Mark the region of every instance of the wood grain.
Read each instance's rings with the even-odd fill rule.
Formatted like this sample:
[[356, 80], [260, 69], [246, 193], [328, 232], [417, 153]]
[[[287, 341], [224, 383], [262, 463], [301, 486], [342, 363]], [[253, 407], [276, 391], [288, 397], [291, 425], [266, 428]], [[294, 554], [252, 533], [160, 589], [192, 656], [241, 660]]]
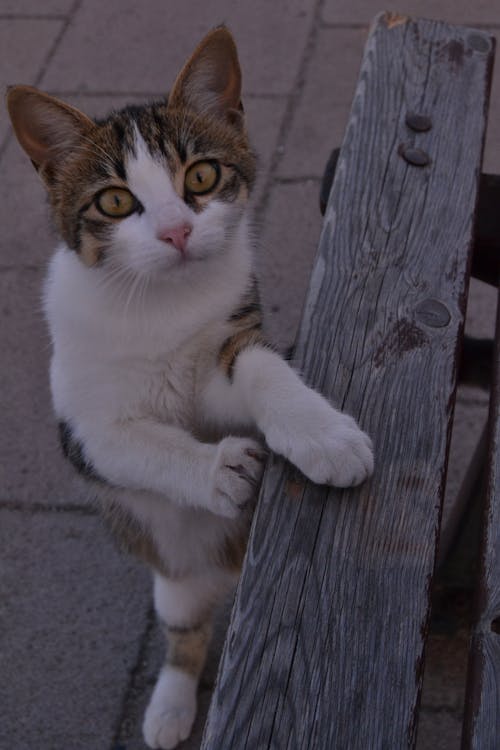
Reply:
[[496, 338], [495, 367], [489, 418], [489, 468], [486, 498], [478, 606], [478, 617], [471, 642], [464, 728], [462, 746], [464, 750], [497, 750], [500, 746], [500, 343], [500, 304], [498, 310]]
[[[356, 418], [375, 440], [377, 466], [374, 478], [355, 492], [314, 486], [277, 456], [267, 468], [202, 746], [206, 750], [357, 750], [414, 747], [429, 601], [455, 394], [457, 349], [463, 327], [475, 207], [482, 153], [493, 46], [488, 35], [440, 23], [379, 16], [370, 34], [330, 197], [296, 349], [296, 363], [307, 381]], [[401, 144], [422, 149], [431, 157], [428, 167], [411, 166], [400, 154]], [[415, 133], [404, 122], [409, 111], [431, 116], [432, 129]]]

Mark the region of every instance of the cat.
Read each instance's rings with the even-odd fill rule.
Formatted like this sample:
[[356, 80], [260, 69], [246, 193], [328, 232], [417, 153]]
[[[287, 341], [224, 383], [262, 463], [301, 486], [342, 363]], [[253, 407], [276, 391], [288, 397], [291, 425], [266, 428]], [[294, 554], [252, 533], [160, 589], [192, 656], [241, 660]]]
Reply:
[[44, 292], [44, 305], [53, 347], [49, 381], [64, 454], [93, 487], [103, 513], [123, 545], [153, 568], [155, 609], [167, 640], [167, 656], [145, 714], [143, 734], [150, 748], [172, 748], [189, 736], [196, 713], [197, 687], [209, 644], [213, 609], [234, 587], [241, 565], [256, 495], [268, 449], [287, 458], [314, 482], [347, 487], [363, 482], [374, 470], [371, 441], [350, 416], [335, 410], [321, 395], [310, 389], [264, 338], [257, 283], [254, 277], [248, 200], [255, 180], [256, 161], [248, 140], [241, 101], [241, 73], [234, 39], [225, 27], [216, 27], [201, 41], [178, 75], [168, 98], [145, 106], [129, 106], [102, 120], [93, 120], [69, 105], [30, 86], [10, 86], [6, 99], [15, 134], [43, 180], [62, 242], [51, 260]]

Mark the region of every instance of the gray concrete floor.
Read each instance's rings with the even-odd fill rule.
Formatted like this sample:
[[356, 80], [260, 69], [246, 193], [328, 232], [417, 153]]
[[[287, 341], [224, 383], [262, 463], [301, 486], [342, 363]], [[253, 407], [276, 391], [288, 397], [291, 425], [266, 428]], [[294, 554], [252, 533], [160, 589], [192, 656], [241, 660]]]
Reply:
[[[40, 310], [40, 286], [55, 239], [47, 219], [44, 194], [29, 163], [12, 138], [3, 106], [0, 110], [0, 276], [2, 429], [0, 433], [0, 635], [0, 750], [119, 750], [142, 750], [141, 715], [161, 658], [161, 644], [152, 613], [149, 575], [142, 567], [117, 552], [97, 517], [87, 508], [81, 491], [59, 454], [47, 383], [48, 342]], [[381, 8], [379, 0], [239, 0], [149, 0], [140, 4], [135, 0], [0, 0], [0, 85], [28, 83], [57, 94], [95, 116], [126, 102], [138, 102], [167, 92], [178, 69], [205, 31], [223, 21], [234, 31], [240, 50], [249, 128], [260, 157], [261, 170], [255, 203], [262, 228], [259, 264], [269, 328], [278, 345], [292, 343], [321, 226], [318, 204], [319, 179], [331, 148], [340, 145], [351, 102], [369, 22]], [[460, 628], [453, 633], [436, 633], [430, 641], [418, 750], [458, 748], [468, 632]], [[396, 9], [416, 16], [438, 18], [500, 32], [500, 4], [495, 0], [400, 0]], [[460, 483], [461, 471], [486, 414], [487, 396], [464, 388], [459, 395], [446, 507]], [[483, 284], [472, 283], [467, 326], [472, 334], [489, 335], [493, 330], [497, 294]], [[497, 62], [484, 167], [485, 171], [500, 173], [500, 74]], [[185, 750], [198, 748], [227, 616], [223, 611], [209, 664], [202, 681], [200, 718]]]

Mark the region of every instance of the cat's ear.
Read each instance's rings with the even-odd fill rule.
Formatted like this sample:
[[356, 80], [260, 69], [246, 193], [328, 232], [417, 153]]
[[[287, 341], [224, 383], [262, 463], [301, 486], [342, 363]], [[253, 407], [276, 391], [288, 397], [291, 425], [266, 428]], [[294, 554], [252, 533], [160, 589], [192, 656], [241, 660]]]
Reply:
[[176, 80], [168, 98], [169, 107], [174, 108], [185, 107], [204, 114], [216, 114], [227, 119], [236, 126], [242, 126], [241, 74], [235, 42], [227, 28], [221, 26], [210, 32], [201, 42], [183, 67]]
[[15, 133], [20, 144], [44, 179], [49, 183], [67, 155], [78, 145], [81, 140], [94, 126], [92, 120], [78, 110], [63, 102], [30, 86], [11, 86], [7, 92], [7, 106]]

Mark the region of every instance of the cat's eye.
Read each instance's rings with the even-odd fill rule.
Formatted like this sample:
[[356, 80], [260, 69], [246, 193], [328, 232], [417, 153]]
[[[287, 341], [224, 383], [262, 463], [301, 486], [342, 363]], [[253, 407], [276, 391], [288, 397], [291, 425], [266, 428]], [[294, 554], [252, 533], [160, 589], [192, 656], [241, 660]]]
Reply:
[[111, 187], [103, 190], [96, 197], [95, 202], [99, 211], [105, 215], [114, 218], [124, 218], [134, 212], [138, 208], [138, 204], [135, 198], [130, 191], [124, 188], [115, 188]]
[[220, 168], [216, 161], [199, 161], [191, 166], [187, 171], [185, 177], [185, 187], [191, 194], [202, 195], [209, 192], [214, 189], [220, 178]]

